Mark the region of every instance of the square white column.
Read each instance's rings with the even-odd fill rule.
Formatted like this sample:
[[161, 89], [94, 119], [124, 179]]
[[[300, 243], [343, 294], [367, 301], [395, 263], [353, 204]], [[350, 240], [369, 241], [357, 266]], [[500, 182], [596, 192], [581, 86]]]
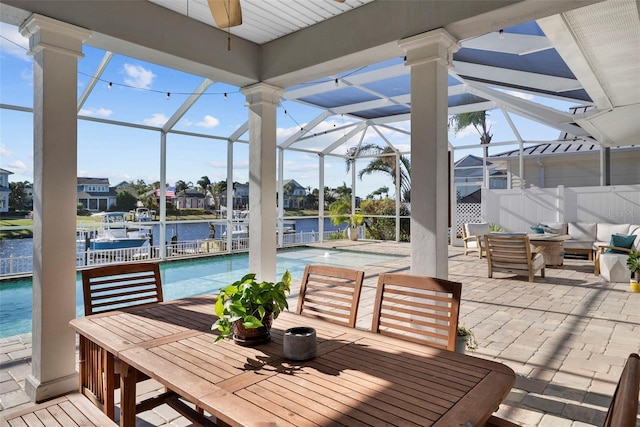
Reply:
[[448, 191], [449, 187], [447, 146], [448, 92], [448, 70], [453, 54], [459, 47], [454, 38], [441, 29], [401, 40], [398, 45], [407, 52], [405, 64], [411, 68], [411, 224], [411, 273], [448, 279]]
[[27, 377], [25, 388], [32, 400], [39, 401], [76, 389], [78, 383], [75, 367], [75, 334], [67, 323], [76, 316], [76, 243], [77, 157], [77, 60], [82, 56], [82, 42], [92, 35], [89, 31], [39, 15], [32, 15], [20, 27], [20, 32], [30, 40], [30, 54], [34, 56], [34, 182], [33, 277], [32, 374]]
[[277, 177], [276, 172], [276, 112], [284, 89], [263, 83], [259, 83], [244, 88], [240, 91], [246, 96], [249, 113], [249, 214], [250, 221], [249, 238], [249, 271], [257, 274], [259, 280], [276, 281], [276, 223], [277, 219], [276, 188]]

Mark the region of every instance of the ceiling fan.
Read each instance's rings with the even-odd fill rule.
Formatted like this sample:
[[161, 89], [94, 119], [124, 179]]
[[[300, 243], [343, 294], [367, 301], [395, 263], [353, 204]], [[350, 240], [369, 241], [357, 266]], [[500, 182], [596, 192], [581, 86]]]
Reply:
[[[208, 4], [217, 26], [222, 29], [237, 26], [242, 24], [242, 13], [240, 4], [240, 0], [208, 0]], [[345, 0], [333, 0], [342, 4]]]

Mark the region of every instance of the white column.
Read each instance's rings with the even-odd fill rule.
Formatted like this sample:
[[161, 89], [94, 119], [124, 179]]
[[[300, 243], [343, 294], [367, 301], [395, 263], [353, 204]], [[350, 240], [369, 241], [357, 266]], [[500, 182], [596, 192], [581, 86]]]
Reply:
[[250, 202], [249, 271], [256, 273], [259, 280], [274, 281], [276, 277], [276, 145], [276, 112], [283, 89], [263, 83], [259, 83], [244, 88], [240, 91], [246, 96], [249, 112], [249, 198]]
[[318, 200], [319, 212], [318, 228], [319, 236], [319, 241], [322, 242], [324, 241], [324, 231], [325, 215], [324, 208], [325, 200], [324, 196], [325, 182], [325, 158], [324, 154], [320, 153], [319, 156], [319, 182], [318, 186], [319, 190]]
[[76, 248], [75, 244], [77, 183], [77, 61], [82, 56], [82, 42], [92, 35], [89, 31], [38, 15], [31, 15], [20, 27], [21, 34], [29, 38], [30, 54], [34, 56], [33, 82], [34, 86], [34, 201], [33, 280], [32, 373], [26, 379], [25, 389], [32, 400], [41, 401], [77, 388], [77, 375], [75, 367], [75, 334], [67, 323], [76, 316]]
[[453, 53], [459, 48], [455, 40], [444, 30], [439, 29], [411, 37], [399, 41], [399, 46], [407, 52], [406, 65], [411, 67], [411, 159], [412, 163], [411, 180], [412, 184], [411, 201], [411, 273], [448, 279], [448, 196], [447, 117], [448, 105], [447, 101], [448, 83], [447, 69], [451, 63]]
[[278, 151], [278, 183], [277, 185], [278, 203], [277, 213], [278, 217], [278, 222], [277, 226], [278, 230], [278, 246], [282, 247], [284, 242], [284, 220], [283, 222], [284, 214], [284, 196], [283, 191], [284, 169], [284, 150], [280, 149]]

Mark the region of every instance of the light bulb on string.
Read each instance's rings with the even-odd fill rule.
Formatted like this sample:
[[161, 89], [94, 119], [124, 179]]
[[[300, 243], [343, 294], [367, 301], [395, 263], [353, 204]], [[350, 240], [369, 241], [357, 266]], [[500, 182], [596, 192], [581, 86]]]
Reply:
[[170, 100], [170, 96], [171, 96], [170, 92], [167, 92], [166, 99], [169, 100]]
[[109, 82], [108, 85], [108, 89], [111, 90], [113, 85], [112, 82]]
[[504, 31], [505, 30], [501, 29], [499, 31], [499, 39], [504, 39]]
[[227, 100], [228, 98], [228, 97], [227, 93], [224, 93], [224, 99]]
[[339, 87], [339, 80], [337, 77], [335, 80], [335, 86], [338, 87]]

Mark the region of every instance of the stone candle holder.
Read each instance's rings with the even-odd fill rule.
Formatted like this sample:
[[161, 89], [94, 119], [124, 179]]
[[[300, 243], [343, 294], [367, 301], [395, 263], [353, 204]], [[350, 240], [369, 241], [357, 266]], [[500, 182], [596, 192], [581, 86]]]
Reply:
[[286, 330], [283, 339], [283, 351], [285, 359], [296, 361], [302, 361], [311, 359], [316, 356], [317, 346], [315, 329], [308, 327], [295, 327]]

